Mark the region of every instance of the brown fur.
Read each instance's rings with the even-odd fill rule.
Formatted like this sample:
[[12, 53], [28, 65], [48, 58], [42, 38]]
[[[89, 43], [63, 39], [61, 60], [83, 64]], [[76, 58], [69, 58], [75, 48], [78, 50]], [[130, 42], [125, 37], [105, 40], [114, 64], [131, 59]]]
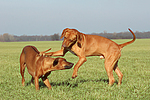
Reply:
[[86, 57], [91, 56], [103, 56], [105, 59], [105, 67], [109, 80], [109, 85], [112, 85], [114, 82], [115, 81], [113, 75], [113, 70], [115, 71], [119, 78], [119, 80], [118, 84], [122, 84], [121, 83], [123, 76], [123, 75], [121, 72], [118, 67], [118, 61], [121, 56], [121, 49], [125, 46], [134, 42], [136, 38], [134, 33], [129, 29], [133, 36], [133, 40], [130, 41], [122, 44], [118, 44], [111, 40], [104, 37], [99, 36], [95, 35], [90, 35], [84, 34], [75, 29], [71, 29], [67, 28], [63, 30], [61, 37], [62, 39], [64, 36], [64, 40], [62, 44], [61, 50], [54, 52], [46, 53], [46, 55], [57, 56], [63, 56], [69, 51], [73, 53], [74, 54], [79, 57], [79, 61], [77, 63], [74, 67], [74, 69], [72, 77], [73, 78], [77, 77], [77, 73], [78, 69], [83, 63], [87, 61]]
[[[39, 52], [36, 47], [32, 46], [27, 46], [25, 47], [24, 47], [20, 56], [20, 71], [22, 78], [22, 84], [24, 87], [25, 78], [24, 80], [24, 75], [25, 67], [27, 66], [28, 71], [29, 73], [32, 77], [31, 81], [33, 84], [33, 80], [35, 80], [35, 86], [36, 90], [39, 90], [39, 83], [38, 79], [41, 78], [42, 78], [43, 81], [48, 88], [49, 90], [51, 87], [51, 86], [47, 77], [48, 77], [48, 75], [52, 72], [50, 71], [59, 70], [68, 69], [72, 68], [73, 64], [73, 63], [68, 62], [63, 58], [54, 58], [42, 56], [39, 56]], [[51, 49], [47, 50], [41, 53], [44, 53], [50, 50]]]

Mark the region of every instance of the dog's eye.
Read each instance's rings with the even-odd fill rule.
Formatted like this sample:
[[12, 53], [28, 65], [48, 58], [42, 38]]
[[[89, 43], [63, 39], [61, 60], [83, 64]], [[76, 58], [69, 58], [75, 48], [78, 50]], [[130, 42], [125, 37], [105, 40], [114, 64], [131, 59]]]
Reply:
[[58, 60], [60, 60], [56, 58], [53, 63], [53, 66], [56, 66], [58, 64]]
[[69, 39], [70, 42], [73, 42], [73, 40]]

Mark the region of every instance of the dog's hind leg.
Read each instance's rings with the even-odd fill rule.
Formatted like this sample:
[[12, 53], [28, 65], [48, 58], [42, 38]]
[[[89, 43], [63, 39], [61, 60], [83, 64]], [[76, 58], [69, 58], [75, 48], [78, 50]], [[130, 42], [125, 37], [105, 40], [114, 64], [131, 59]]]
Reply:
[[[120, 69], [119, 71], [118, 68], [114, 65], [117, 65], [118, 60], [120, 57], [120, 53], [115, 52], [114, 54], [109, 56], [105, 58], [105, 67], [109, 80], [109, 84], [110, 86], [113, 85], [114, 81], [115, 83], [115, 80], [113, 76], [113, 71], [114, 69], [117, 71], [115, 71], [117, 74], [118, 76], [119, 74]], [[116, 68], [115, 69], [115, 67], [116, 67]]]
[[115, 81], [114, 77], [113, 76], [113, 72], [112, 63], [105, 60], [105, 67], [109, 80], [109, 85], [111, 86]]
[[123, 75], [121, 72], [118, 67], [118, 60], [115, 65], [114, 70], [118, 76], [119, 79], [118, 84], [119, 85], [120, 85], [122, 81]]
[[20, 71], [22, 78], [22, 84], [24, 87], [25, 78], [24, 78], [25, 66], [26, 68], [25, 60], [23, 54], [21, 54], [20, 59]]
[[24, 85], [25, 80], [24, 75], [26, 64], [22, 63], [20, 63], [20, 71], [22, 78], [22, 83], [23, 87]]

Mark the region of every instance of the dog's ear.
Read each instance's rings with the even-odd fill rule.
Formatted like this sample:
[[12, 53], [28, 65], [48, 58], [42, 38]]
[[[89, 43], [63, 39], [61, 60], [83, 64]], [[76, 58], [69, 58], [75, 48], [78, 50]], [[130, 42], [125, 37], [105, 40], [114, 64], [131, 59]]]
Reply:
[[81, 49], [82, 45], [83, 39], [83, 34], [79, 32], [77, 34], [77, 44]]
[[60, 39], [61, 39], [66, 35], [64, 34], [68, 31], [66, 30], [69, 30], [69, 28], [65, 28], [67, 29], [64, 29], [61, 35]]
[[56, 66], [58, 63], [59, 59], [57, 58], [56, 58], [53, 63], [53, 66]]

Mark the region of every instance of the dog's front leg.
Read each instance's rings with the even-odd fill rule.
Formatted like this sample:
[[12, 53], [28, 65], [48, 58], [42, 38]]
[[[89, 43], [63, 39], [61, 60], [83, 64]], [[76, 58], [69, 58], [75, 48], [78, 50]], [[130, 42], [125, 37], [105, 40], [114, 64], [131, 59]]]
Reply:
[[45, 74], [43, 78], [42, 76], [42, 79], [44, 83], [48, 88], [49, 89], [51, 89], [51, 86], [47, 77], [49, 75], [50, 75], [51, 72], [49, 72]]
[[61, 50], [54, 52], [45, 53], [45, 55], [52, 56], [64, 56], [66, 52], [63, 52], [65, 51], [61, 49]]
[[44, 78], [42, 78], [42, 79], [44, 83], [48, 88], [49, 89], [51, 89], [51, 86], [47, 77], [46, 79]]
[[38, 77], [36, 75], [34, 79], [35, 81], [35, 86], [36, 90], [39, 90], [39, 84]]
[[87, 61], [86, 57], [79, 57], [79, 61], [77, 63], [74, 67], [74, 69], [73, 73], [72, 78], [76, 78], [77, 76], [77, 72], [79, 68], [83, 63]]
[[68, 51], [66, 48], [62, 47], [60, 48], [62, 49], [55, 52], [44, 53], [46, 54], [44, 55], [53, 56], [64, 56]]

